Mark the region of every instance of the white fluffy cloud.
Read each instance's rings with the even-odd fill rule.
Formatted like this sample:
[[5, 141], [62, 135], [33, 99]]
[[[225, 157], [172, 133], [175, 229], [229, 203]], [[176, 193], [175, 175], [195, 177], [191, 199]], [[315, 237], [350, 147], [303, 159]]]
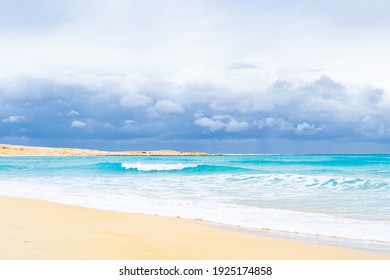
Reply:
[[304, 123], [300, 123], [296, 126], [295, 131], [298, 134], [314, 134], [322, 129], [320, 128], [315, 128], [317, 127], [313, 124], [309, 124], [305, 122]]
[[224, 123], [220, 120], [211, 119], [211, 118], [202, 117], [197, 119], [194, 122], [196, 125], [207, 128], [211, 131], [216, 131], [222, 129], [226, 127], [226, 124]]
[[268, 128], [269, 128], [282, 131], [286, 131], [293, 130], [294, 126], [290, 123], [284, 119], [282, 118], [267, 117], [267, 118], [260, 120], [255, 121], [254, 123], [259, 129]]
[[158, 100], [155, 105], [155, 109], [159, 112], [166, 113], [183, 113], [184, 110], [182, 106], [179, 104], [171, 100]]
[[158, 100], [155, 104], [155, 105], [148, 107], [147, 111], [150, 117], [158, 117], [162, 115], [160, 114], [171, 114], [176, 113], [180, 114], [184, 112], [184, 108], [178, 103], [168, 99], [163, 99], [165, 100]]
[[76, 120], [72, 122], [71, 127], [74, 128], [83, 128], [87, 126], [88, 125], [84, 122], [77, 120]]
[[249, 123], [244, 121], [240, 122], [232, 118], [232, 119], [228, 120], [230, 121], [226, 124], [226, 131], [231, 132], [237, 132], [245, 130], [249, 127]]
[[123, 96], [120, 100], [120, 105], [127, 108], [135, 108], [142, 107], [146, 106], [152, 102], [152, 99], [149, 97], [145, 95], [139, 94], [131, 94]]
[[80, 113], [72, 109], [73, 110], [70, 110], [67, 114], [67, 116], [76, 116], [80, 115]]
[[228, 132], [237, 132], [245, 130], [250, 126], [248, 122], [242, 121], [238, 121], [235, 119], [229, 116], [218, 116], [218, 115], [210, 118], [204, 117], [202, 117], [195, 119], [194, 123], [199, 126], [202, 127], [206, 128], [212, 132], [217, 131], [223, 129]]
[[26, 117], [22, 116], [13, 115], [3, 119], [3, 123], [17, 123], [21, 122], [25, 120], [25, 118]]

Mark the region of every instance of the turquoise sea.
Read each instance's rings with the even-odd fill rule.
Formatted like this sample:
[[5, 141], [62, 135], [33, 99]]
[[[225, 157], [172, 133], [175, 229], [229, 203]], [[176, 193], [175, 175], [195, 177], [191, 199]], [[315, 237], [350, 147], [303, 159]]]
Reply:
[[75, 205], [112, 210], [193, 218], [225, 226], [236, 227], [259, 234], [360, 248], [390, 253], [390, 155], [225, 155], [223, 156], [200, 156], [160, 157], [156, 156], [74, 157], [0, 157], [0, 195], [34, 198]]

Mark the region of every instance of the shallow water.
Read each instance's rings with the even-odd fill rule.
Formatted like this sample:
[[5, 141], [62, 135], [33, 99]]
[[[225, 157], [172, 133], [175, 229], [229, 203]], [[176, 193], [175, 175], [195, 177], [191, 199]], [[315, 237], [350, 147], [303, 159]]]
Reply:
[[196, 156], [164, 157], [149, 156], [141, 157], [0, 157], [0, 194], [41, 199], [70, 204], [97, 208], [131, 212], [196, 218], [229, 226], [238, 226], [259, 233], [269, 232], [316, 241], [334, 240], [338, 244], [390, 251], [390, 155], [252, 155], [250, 156]]

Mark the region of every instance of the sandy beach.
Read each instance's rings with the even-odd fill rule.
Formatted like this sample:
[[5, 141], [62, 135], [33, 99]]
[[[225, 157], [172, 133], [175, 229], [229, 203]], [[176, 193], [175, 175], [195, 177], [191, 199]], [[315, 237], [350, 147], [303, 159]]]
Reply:
[[48, 147], [30, 146], [16, 145], [0, 144], [0, 156], [179, 156], [206, 155], [206, 153], [202, 152], [191, 151], [187, 152], [168, 150], [144, 151], [140, 150], [126, 151], [117, 151], [119, 152], [105, 151], [88, 149], [72, 148], [62, 148]]
[[334, 260], [351, 259], [390, 259], [390, 256], [356, 250], [271, 238], [267, 238], [222, 228], [214, 227], [199, 221], [149, 215], [123, 213], [70, 206], [36, 200], [6, 197], [0, 197], [0, 259], [143, 259], [182, 259], [186, 260], [207, 259], [269, 259], [273, 260], [284, 259], [330, 259]]

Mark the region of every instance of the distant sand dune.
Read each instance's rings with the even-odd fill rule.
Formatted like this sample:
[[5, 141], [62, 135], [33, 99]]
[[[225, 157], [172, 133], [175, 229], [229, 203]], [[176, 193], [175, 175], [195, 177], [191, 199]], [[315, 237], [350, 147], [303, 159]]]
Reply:
[[206, 155], [206, 153], [200, 152], [182, 152], [170, 150], [145, 151], [139, 150], [129, 151], [113, 152], [96, 150], [73, 148], [58, 148], [44, 147], [26, 146], [16, 145], [0, 144], [0, 156], [127, 156], [125, 155], [134, 156], [154, 155], [157, 156], [177, 156], [184, 155], [182, 156], [195, 155]]

